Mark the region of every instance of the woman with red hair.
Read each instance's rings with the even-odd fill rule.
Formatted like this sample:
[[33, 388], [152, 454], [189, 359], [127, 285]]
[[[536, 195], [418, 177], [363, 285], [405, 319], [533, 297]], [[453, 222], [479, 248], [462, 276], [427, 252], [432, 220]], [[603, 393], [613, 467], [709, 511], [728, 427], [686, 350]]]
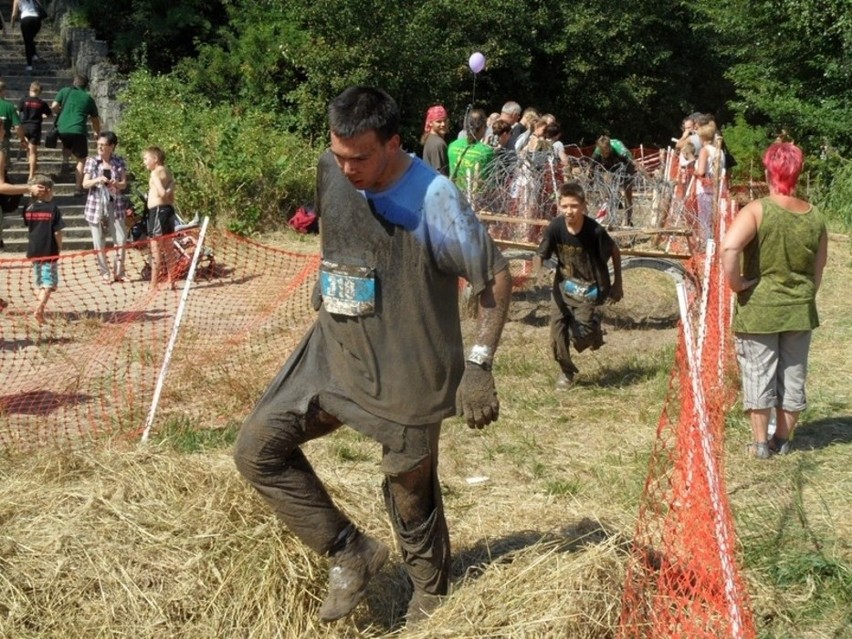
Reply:
[[421, 137], [421, 143], [423, 147], [422, 159], [436, 170], [443, 175], [448, 176], [448, 152], [445, 137], [448, 131], [449, 120], [446, 109], [441, 105], [434, 105], [428, 109], [425, 120], [423, 133]]
[[[745, 206], [735, 218], [722, 243], [722, 264], [730, 286], [737, 296], [733, 327], [738, 360], [742, 376], [744, 410], [749, 416], [753, 437], [749, 449], [756, 458], [765, 459], [772, 453], [786, 454], [790, 449], [789, 442], [801, 411], [806, 407], [805, 384], [808, 354], [812, 330], [819, 325], [815, 298], [827, 259], [827, 233], [824, 218], [812, 205], [793, 194], [803, 165], [803, 152], [792, 143], [776, 142], [766, 150], [763, 159], [770, 195]], [[777, 417], [775, 434], [769, 440], [768, 429], [772, 409]]]

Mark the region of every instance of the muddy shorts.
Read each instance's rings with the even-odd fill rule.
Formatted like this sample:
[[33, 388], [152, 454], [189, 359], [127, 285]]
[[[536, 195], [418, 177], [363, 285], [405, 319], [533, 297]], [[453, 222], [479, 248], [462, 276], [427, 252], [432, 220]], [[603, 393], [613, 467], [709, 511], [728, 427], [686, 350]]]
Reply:
[[812, 331], [787, 331], [782, 333], [760, 334], [736, 333], [735, 338], [735, 346], [742, 377], [743, 407], [745, 411], [779, 407], [788, 412], [800, 412], [806, 408], [805, 382], [807, 374], [807, 361]]

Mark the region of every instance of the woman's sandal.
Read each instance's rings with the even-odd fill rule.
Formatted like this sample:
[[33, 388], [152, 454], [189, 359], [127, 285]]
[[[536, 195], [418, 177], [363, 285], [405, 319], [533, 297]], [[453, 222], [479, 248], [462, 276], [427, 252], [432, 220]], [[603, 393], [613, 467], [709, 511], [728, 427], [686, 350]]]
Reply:
[[791, 442], [787, 439], [779, 438], [773, 435], [768, 442], [768, 447], [771, 453], [775, 454], [784, 455], [789, 454], [791, 447]]
[[768, 459], [770, 456], [770, 451], [768, 442], [751, 442], [746, 445], [746, 451], [753, 457], [759, 459]]

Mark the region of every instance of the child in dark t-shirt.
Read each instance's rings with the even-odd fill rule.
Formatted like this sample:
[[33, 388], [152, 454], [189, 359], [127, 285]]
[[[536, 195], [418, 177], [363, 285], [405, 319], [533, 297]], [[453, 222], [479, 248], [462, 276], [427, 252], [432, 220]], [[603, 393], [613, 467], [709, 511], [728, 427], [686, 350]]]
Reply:
[[[578, 182], [567, 182], [560, 187], [558, 205], [560, 214], [547, 227], [534, 259], [534, 271], [537, 275], [541, 272], [542, 262], [556, 256], [557, 266], [552, 285], [550, 332], [550, 341], [554, 356], [563, 372], [557, 382], [557, 388], [569, 388], [578, 370], [571, 360], [568, 344], [572, 343], [579, 353], [590, 347], [595, 350], [604, 344], [599, 306], [608, 299], [618, 302], [622, 297], [621, 258], [618, 247], [603, 227], [586, 215], [585, 193]], [[613, 278], [610, 282], [608, 263], [611, 258], [613, 266]]]
[[36, 288], [38, 292], [38, 303], [33, 316], [40, 325], [45, 322], [44, 311], [48, 300], [58, 284], [58, 271], [57, 264], [62, 242], [62, 230], [65, 226], [60, 210], [52, 201], [54, 196], [53, 189], [54, 185], [52, 180], [44, 175], [37, 174], [30, 180], [30, 184], [42, 185], [45, 189], [41, 196], [33, 201], [24, 211], [23, 215], [25, 224], [28, 229], [28, 245], [26, 257], [33, 261]]

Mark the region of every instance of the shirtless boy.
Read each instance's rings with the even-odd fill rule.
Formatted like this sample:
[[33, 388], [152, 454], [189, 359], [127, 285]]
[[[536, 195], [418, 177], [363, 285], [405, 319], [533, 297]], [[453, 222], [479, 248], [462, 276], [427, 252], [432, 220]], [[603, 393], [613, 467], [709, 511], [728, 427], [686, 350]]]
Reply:
[[175, 185], [172, 173], [165, 165], [165, 154], [158, 146], [150, 146], [143, 151], [143, 164], [150, 173], [147, 200], [147, 228], [149, 237], [152, 241], [150, 246], [152, 255], [150, 290], [156, 290], [161, 271], [164, 257], [168, 268], [165, 271], [169, 283], [172, 283], [171, 265], [174, 261], [168, 246], [159, 238], [175, 233], [174, 189]]

